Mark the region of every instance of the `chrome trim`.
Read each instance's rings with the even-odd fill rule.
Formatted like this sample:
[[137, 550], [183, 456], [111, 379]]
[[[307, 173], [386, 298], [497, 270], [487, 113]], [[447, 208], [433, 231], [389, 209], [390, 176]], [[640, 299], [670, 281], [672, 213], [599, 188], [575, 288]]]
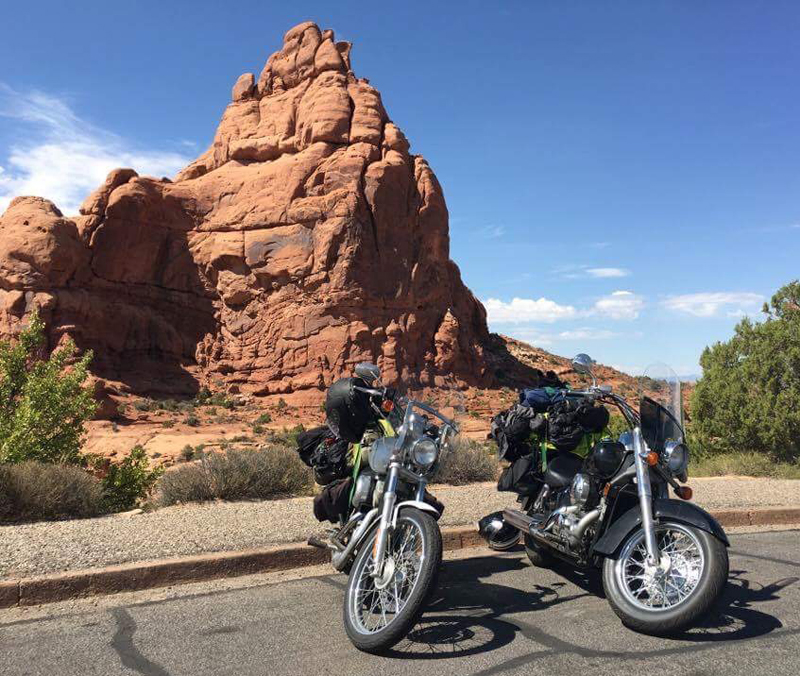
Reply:
[[601, 508], [597, 508], [587, 513], [575, 524], [570, 529], [569, 539], [572, 546], [576, 546], [580, 543], [587, 528], [599, 518], [601, 513]]
[[654, 566], [660, 562], [660, 556], [658, 548], [652, 511], [652, 491], [649, 472], [649, 467], [644, 459], [648, 452], [648, 448], [643, 438], [640, 426], [633, 429], [634, 457], [636, 472], [636, 478], [642, 521], [642, 525], [644, 532], [648, 563]]
[[[355, 550], [363, 540], [364, 536], [373, 523], [378, 514], [379, 510], [374, 508], [360, 519], [352, 519], [350, 520], [359, 523], [348, 544], [343, 550], [332, 555], [332, 564], [336, 570], [341, 571], [349, 561]], [[345, 528], [349, 526], [349, 521]]]
[[374, 551], [374, 567], [371, 575], [376, 579], [381, 577], [383, 573], [383, 567], [389, 534], [392, 524], [395, 504], [397, 497], [396, 492], [401, 465], [393, 461], [390, 466], [383, 498], [382, 511]]

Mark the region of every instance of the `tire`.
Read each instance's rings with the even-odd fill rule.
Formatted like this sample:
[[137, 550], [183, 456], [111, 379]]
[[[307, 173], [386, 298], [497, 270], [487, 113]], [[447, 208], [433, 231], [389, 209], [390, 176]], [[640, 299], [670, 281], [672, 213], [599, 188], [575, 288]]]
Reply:
[[[372, 581], [368, 571], [372, 561], [372, 549], [377, 532], [377, 528], [368, 536], [355, 559], [349, 576], [344, 605], [344, 625], [348, 637], [357, 649], [370, 653], [379, 653], [393, 646], [408, 634], [420, 617], [427, 599], [435, 587], [442, 558], [442, 537], [436, 521], [427, 513], [411, 508], [404, 508], [398, 516], [396, 530], [391, 536], [387, 549], [387, 562], [390, 557], [394, 560], [396, 541], [403, 532], [408, 533], [413, 530], [420, 536], [421, 556], [417, 557], [419, 567], [409, 593], [405, 596], [404, 604], [386, 625], [378, 629], [370, 629], [359, 619], [366, 603], [374, 602], [376, 594], [381, 595], [374, 587], [368, 589]], [[400, 589], [404, 586], [401, 580]], [[396, 585], [392, 584], [396, 592]]]
[[532, 565], [536, 567], [551, 567], [553, 560], [553, 556], [547, 551], [545, 547], [537, 542], [529, 535], [525, 533], [524, 540], [524, 544], [526, 553]]
[[[709, 533], [689, 525], [672, 521], [663, 521], [655, 527], [660, 549], [665, 546], [666, 539], [677, 533], [679, 543], [691, 543], [690, 555], [679, 554], [672, 564], [676, 572], [677, 588], [684, 589], [694, 583], [685, 598], [668, 600], [657, 583], [650, 588], [656, 591], [652, 597], [645, 582], [627, 581], [630, 573], [644, 568], [637, 563], [637, 548], [643, 551], [643, 529], [638, 528], [626, 537], [622, 544], [618, 559], [607, 558], [603, 565], [603, 584], [607, 600], [624, 625], [637, 632], [658, 636], [674, 634], [693, 624], [711, 610], [723, 592], [727, 582], [729, 566], [727, 548], [722, 542]], [[661, 600], [663, 607], [648, 609], [642, 606], [652, 599]], [[663, 589], [674, 595], [670, 584], [665, 582]], [[702, 561], [694, 554], [696, 550], [702, 553]], [[633, 598], [645, 598], [638, 604]], [[636, 591], [641, 592], [642, 597], [636, 597]], [[626, 569], [626, 561], [631, 562]]]

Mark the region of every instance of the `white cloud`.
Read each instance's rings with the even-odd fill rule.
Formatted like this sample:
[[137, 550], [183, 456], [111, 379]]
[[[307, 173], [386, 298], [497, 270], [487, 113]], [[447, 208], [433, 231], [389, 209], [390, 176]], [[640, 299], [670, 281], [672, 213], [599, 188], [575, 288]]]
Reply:
[[594, 279], [611, 278], [619, 278], [628, 276], [632, 273], [625, 268], [615, 267], [592, 267], [588, 265], [581, 265], [569, 264], [556, 267], [553, 272], [567, 279], [581, 279], [590, 278]]
[[605, 340], [617, 337], [620, 334], [607, 329], [598, 329], [589, 327], [563, 331], [557, 334], [557, 338], [564, 340], [575, 340], [579, 341], [594, 340]]
[[567, 319], [577, 316], [577, 311], [572, 305], [561, 305], [551, 300], [544, 298], [536, 299], [513, 298], [509, 303], [501, 300], [490, 298], [485, 303], [489, 323], [512, 323], [539, 322], [550, 323], [560, 320]]
[[618, 320], [631, 320], [636, 319], [644, 306], [644, 302], [643, 298], [629, 291], [620, 290], [603, 297], [596, 301], [589, 313], [593, 315], [599, 315]]
[[719, 315], [724, 309], [726, 316], [740, 316], [757, 309], [764, 300], [762, 295], [749, 292], [704, 292], [700, 293], [678, 295], [667, 298], [661, 303], [668, 309], [698, 317], [711, 317]]
[[0, 166], [0, 214], [4, 211], [13, 197], [21, 195], [36, 195], [51, 199], [65, 214], [75, 214], [84, 198], [104, 180], [109, 171], [118, 167], [131, 167], [141, 174], [159, 176], [172, 175], [192, 159], [176, 152], [141, 149], [116, 134], [97, 127], [79, 118], [64, 101], [41, 92], [20, 93], [0, 82], [0, 116], [18, 121], [19, 130], [15, 135], [22, 140], [14, 143], [9, 149], [5, 166]]
[[622, 268], [610, 267], [600, 267], [598, 268], [588, 268], [586, 271], [590, 277], [599, 278], [616, 278], [625, 277], [630, 275], [630, 271]]
[[479, 231], [479, 235], [484, 238], [489, 239], [495, 239], [503, 237], [506, 233], [506, 228], [501, 225], [491, 225], [483, 228]]

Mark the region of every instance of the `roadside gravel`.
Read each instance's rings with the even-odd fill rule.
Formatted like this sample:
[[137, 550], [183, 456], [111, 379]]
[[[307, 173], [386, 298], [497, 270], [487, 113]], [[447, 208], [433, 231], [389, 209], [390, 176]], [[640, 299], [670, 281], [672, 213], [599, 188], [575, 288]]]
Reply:
[[[302, 541], [325, 528], [313, 518], [311, 497], [272, 501], [198, 504], [169, 507], [149, 513], [59, 522], [48, 522], [0, 527], [0, 577], [22, 577], [122, 563], [209, 552], [243, 550], [288, 542]], [[705, 479], [693, 479], [690, 483], [695, 492], [695, 501], [707, 509], [800, 506], [800, 481], [717, 477]], [[514, 504], [514, 494], [496, 492], [494, 482], [459, 487], [435, 486], [431, 490], [446, 506], [441, 525], [450, 526], [473, 523], [485, 514]]]

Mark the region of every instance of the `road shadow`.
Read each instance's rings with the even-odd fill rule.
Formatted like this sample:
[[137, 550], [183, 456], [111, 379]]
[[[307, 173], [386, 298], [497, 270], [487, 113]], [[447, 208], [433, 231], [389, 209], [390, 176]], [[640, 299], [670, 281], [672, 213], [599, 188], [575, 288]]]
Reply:
[[[748, 579], [746, 569], [731, 570], [727, 587], [715, 609], [697, 626], [671, 636], [647, 641], [661, 641], [661, 647], [650, 652], [597, 650], [562, 640], [536, 625], [535, 614], [532, 624], [520, 620], [516, 615], [550, 608], [560, 604], [579, 602], [584, 597], [604, 597], [599, 572], [592, 569], [580, 570], [563, 563], [555, 563], [552, 570], [565, 579], [545, 585], [536, 582], [535, 570], [519, 555], [507, 554], [444, 562], [441, 573], [439, 588], [421, 619], [405, 639], [385, 655], [405, 659], [445, 659], [491, 652], [511, 643], [518, 635], [535, 642], [546, 653], [552, 650], [572, 653], [587, 657], [614, 657], [620, 659], [638, 659], [650, 655], [661, 655], [707, 648], [720, 643], [754, 639], [771, 633], [784, 626], [778, 618], [757, 606], [765, 602], [779, 599], [781, 590], [800, 581], [798, 577], [787, 577], [762, 586]], [[526, 591], [490, 581], [496, 575], [523, 569], [530, 571], [530, 583]], [[617, 618], [610, 611], [607, 619], [617, 627]]]

